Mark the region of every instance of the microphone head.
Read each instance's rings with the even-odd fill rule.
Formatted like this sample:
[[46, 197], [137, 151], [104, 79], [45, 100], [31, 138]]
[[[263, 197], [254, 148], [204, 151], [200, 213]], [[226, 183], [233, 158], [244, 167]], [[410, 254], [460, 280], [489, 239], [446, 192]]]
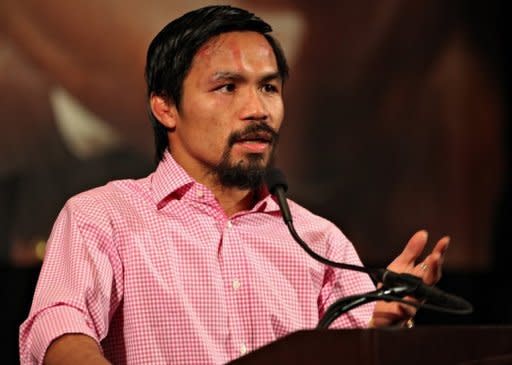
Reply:
[[277, 168], [273, 167], [268, 169], [265, 175], [265, 182], [270, 193], [274, 195], [277, 187], [281, 187], [285, 192], [288, 190], [288, 185], [285, 176], [281, 170]]

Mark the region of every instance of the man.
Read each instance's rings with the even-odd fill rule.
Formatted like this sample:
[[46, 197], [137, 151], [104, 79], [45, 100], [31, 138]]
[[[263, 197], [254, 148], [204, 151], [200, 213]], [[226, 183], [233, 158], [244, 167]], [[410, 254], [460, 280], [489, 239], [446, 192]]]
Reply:
[[[193, 11], [170, 23], [155, 37], [148, 50], [146, 73], [148, 96], [159, 164], [155, 172], [145, 179], [116, 181], [70, 199], [59, 216], [53, 230], [30, 314], [20, 330], [21, 362], [53, 364], [116, 364], [225, 363], [295, 330], [314, 327], [326, 308], [340, 297], [373, 290], [373, 285], [365, 274], [328, 268], [310, 259], [292, 239], [283, 223], [277, 205], [264, 186], [262, 177], [271, 164], [284, 112], [282, 94], [289, 67], [281, 50], [270, 34], [270, 26], [252, 14], [240, 9], [223, 6], [214, 6]], [[315, 251], [333, 260], [361, 264], [353, 246], [333, 224], [290, 202], [297, 230]], [[442, 238], [422, 263], [414, 264], [427, 242], [426, 232], [420, 231], [412, 237], [403, 252], [388, 268], [413, 273], [431, 285], [439, 280], [442, 261], [449, 239]], [[415, 312], [404, 305], [379, 303], [358, 308], [335, 321], [336, 328], [398, 325], [411, 317]]]

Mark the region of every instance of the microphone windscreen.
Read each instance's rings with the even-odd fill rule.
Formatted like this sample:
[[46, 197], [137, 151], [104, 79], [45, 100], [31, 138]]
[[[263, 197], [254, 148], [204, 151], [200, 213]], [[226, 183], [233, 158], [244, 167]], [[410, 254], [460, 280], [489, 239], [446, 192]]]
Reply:
[[271, 194], [275, 194], [275, 189], [279, 186], [281, 186], [285, 192], [288, 190], [288, 185], [285, 176], [281, 170], [277, 168], [273, 167], [273, 168], [268, 169], [265, 175], [265, 182]]

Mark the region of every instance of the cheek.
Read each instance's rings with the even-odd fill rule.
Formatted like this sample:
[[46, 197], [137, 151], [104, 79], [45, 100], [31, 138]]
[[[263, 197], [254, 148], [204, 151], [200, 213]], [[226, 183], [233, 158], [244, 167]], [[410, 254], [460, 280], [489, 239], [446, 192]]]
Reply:
[[275, 121], [275, 125], [274, 127], [278, 130], [280, 129], [282, 122], [284, 118], [284, 106], [282, 98], [278, 98], [280, 99], [272, 103], [272, 110], [273, 120]]
[[231, 129], [231, 121], [233, 120], [232, 111], [230, 104], [221, 98], [211, 100], [206, 100], [202, 103], [196, 105], [196, 109], [195, 114], [198, 121], [199, 119], [199, 127], [207, 134], [205, 137], [213, 141], [217, 140], [218, 144], [224, 144], [229, 136]]
[[204, 104], [202, 107], [198, 107], [194, 114], [195, 114], [195, 122], [191, 127], [189, 132], [196, 143], [202, 145], [205, 152], [211, 152], [218, 153], [223, 152], [226, 147], [229, 136], [231, 131], [229, 126], [226, 122], [227, 119], [221, 110], [214, 111], [209, 108], [204, 108]]
[[231, 109], [232, 111], [232, 106], [228, 99], [229, 98], [215, 97], [202, 97], [194, 100], [188, 103], [187, 108], [187, 115], [193, 115], [195, 120], [199, 120], [201, 122], [204, 120], [222, 120], [221, 116], [225, 118], [228, 114]]

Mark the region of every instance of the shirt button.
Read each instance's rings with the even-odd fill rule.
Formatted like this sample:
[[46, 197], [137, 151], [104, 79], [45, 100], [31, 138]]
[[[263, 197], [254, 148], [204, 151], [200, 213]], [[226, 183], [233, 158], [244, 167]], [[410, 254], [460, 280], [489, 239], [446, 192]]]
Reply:
[[196, 190], [196, 194], [197, 198], [202, 198], [204, 197], [204, 193], [202, 191], [198, 190], [197, 192]]
[[231, 221], [229, 219], [227, 222], [227, 227], [228, 229], [232, 228], [233, 225]]
[[240, 288], [241, 284], [239, 280], [238, 279], [234, 279], [236, 280], [233, 280], [232, 285], [233, 289], [238, 290]]
[[245, 355], [247, 352], [247, 347], [245, 343], [242, 343], [241, 347], [240, 345], [240, 353], [241, 355]]

